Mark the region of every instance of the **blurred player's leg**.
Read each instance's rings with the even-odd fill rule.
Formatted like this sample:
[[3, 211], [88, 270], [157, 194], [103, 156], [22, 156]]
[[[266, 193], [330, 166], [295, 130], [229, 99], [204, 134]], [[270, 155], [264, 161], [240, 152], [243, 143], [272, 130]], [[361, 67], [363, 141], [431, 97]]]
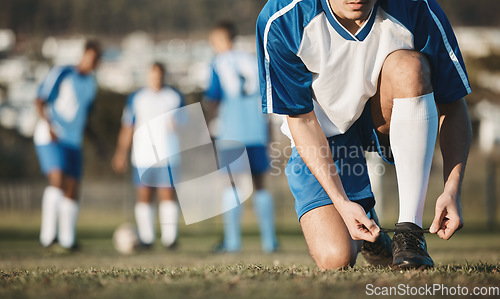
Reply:
[[262, 250], [265, 252], [272, 252], [276, 250], [278, 245], [277, 242], [275, 230], [274, 204], [272, 196], [267, 190], [263, 189], [263, 175], [255, 175], [253, 179], [257, 190], [254, 194], [253, 201], [255, 213], [257, 214], [258, 220], [261, 236]]
[[40, 241], [42, 246], [46, 247], [50, 245], [55, 241], [57, 234], [57, 223], [59, 206], [61, 201], [64, 196], [63, 192], [61, 188], [62, 182], [62, 171], [54, 171], [48, 174], [50, 185], [46, 187], [43, 195], [42, 202], [42, 215], [41, 220]]
[[175, 243], [177, 238], [178, 232], [178, 228], [179, 208], [177, 203], [174, 198], [173, 189], [171, 188], [158, 188], [158, 194], [160, 199], [159, 206], [159, 213], [161, 232], [161, 241], [164, 247], [171, 248]]
[[60, 203], [59, 212], [59, 220], [58, 241], [61, 246], [65, 248], [73, 248], [75, 244], [76, 236], [76, 226], [78, 217], [79, 209], [79, 205], [77, 201], [77, 182], [74, 178], [64, 175], [64, 196]]
[[72, 248], [75, 244], [76, 226], [78, 215], [79, 210], [79, 206], [75, 199], [64, 197], [60, 204], [59, 217], [59, 227], [58, 240], [60, 245], [65, 248]]
[[143, 245], [150, 245], [154, 242], [155, 236], [155, 209], [151, 201], [153, 190], [151, 187], [143, 186], [138, 186], [137, 191], [138, 201], [135, 206], [135, 214], [139, 237], [140, 240]]
[[[238, 205], [223, 214], [224, 230], [224, 239], [222, 248], [219, 249], [222, 251], [231, 252], [235, 252], [241, 250], [241, 221], [242, 205]], [[229, 188], [224, 191], [222, 201], [223, 199], [223, 207], [233, 206], [235, 196], [233, 188]]]

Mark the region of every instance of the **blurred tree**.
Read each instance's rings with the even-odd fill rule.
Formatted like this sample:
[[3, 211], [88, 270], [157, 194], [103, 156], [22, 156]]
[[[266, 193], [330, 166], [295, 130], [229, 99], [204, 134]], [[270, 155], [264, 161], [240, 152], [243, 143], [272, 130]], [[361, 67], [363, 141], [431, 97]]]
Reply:
[[[44, 35], [52, 34], [59, 35], [64, 34], [79, 33], [110, 36], [122, 35], [135, 30], [143, 30], [156, 34], [165, 34], [185, 36], [189, 34], [204, 34], [217, 19], [230, 19], [238, 21], [240, 30], [243, 34], [250, 34], [254, 32], [256, 18], [266, 0], [137, 0], [87, 0], [83, 1], [65, 0], [0, 0], [0, 28], [12, 28], [16, 33]], [[500, 1], [496, 0], [438, 0], [454, 26], [500, 26], [500, 18], [496, 15], [500, 8]]]
[[45, 35], [50, 34], [58, 35], [62, 34], [81, 33], [101, 35], [122, 35], [135, 30], [143, 30], [158, 34], [161, 33], [185, 35], [189, 33], [205, 33], [215, 20], [223, 18], [238, 20], [242, 33], [248, 34], [254, 31], [256, 17], [266, 1], [262, 0], [170, 0], [166, 1], [150, 0], [109, 0], [105, 1], [95, 0], [78, 1], [64, 0], [1, 0], [0, 5], [0, 28], [11, 28], [17, 33]]

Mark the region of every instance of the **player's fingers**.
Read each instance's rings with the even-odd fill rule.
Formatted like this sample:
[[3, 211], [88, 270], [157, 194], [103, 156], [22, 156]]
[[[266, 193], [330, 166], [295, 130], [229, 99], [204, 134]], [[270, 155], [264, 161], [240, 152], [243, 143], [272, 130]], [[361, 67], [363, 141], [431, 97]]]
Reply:
[[364, 240], [370, 242], [375, 242], [375, 241], [377, 238], [372, 233], [365, 229], [359, 229], [356, 234], [352, 234], [352, 239], [355, 240]]
[[371, 235], [364, 225], [360, 223], [351, 223], [351, 225], [348, 230], [349, 230], [351, 237], [354, 240], [365, 240], [371, 236]]
[[445, 213], [444, 213], [443, 209], [439, 208], [436, 207], [435, 216], [433, 221], [429, 230], [429, 232], [434, 234], [438, 232], [441, 229], [442, 225], [443, 218], [445, 217]]
[[446, 217], [445, 217], [441, 220], [440, 227], [439, 226], [438, 231], [436, 233], [440, 238], [444, 239], [446, 236], [446, 231], [448, 227], [449, 223], [449, 219]]
[[446, 235], [445, 228], [440, 228], [442, 229], [439, 229], [436, 233], [441, 239], [445, 239]]
[[459, 228], [460, 226], [460, 220], [458, 219], [454, 219], [449, 221], [445, 230], [444, 229], [444, 234], [443, 239], [447, 240], [450, 239]]
[[362, 220], [364, 220], [363, 225], [365, 229], [363, 239], [369, 241], [369, 242], [373, 242], [378, 238], [380, 231], [380, 229], [375, 222], [375, 221], [366, 217], [367, 218]]

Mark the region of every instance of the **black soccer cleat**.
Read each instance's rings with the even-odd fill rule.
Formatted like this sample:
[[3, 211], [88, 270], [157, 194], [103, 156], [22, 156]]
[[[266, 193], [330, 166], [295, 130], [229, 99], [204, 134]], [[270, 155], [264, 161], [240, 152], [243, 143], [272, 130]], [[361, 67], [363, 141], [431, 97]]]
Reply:
[[397, 223], [392, 242], [393, 258], [393, 266], [398, 269], [417, 269], [421, 270], [433, 267], [434, 263], [428, 253], [425, 239], [422, 230], [418, 225], [408, 222], [403, 222], [401, 223]]
[[[391, 266], [393, 262], [393, 257], [391, 245], [391, 240], [388, 234], [384, 232], [380, 232], [379, 236], [375, 242], [364, 241], [361, 249], [361, 253], [362, 253], [367, 262], [373, 266]], [[370, 219], [374, 220], [379, 227], [380, 225], [377, 216], [373, 207], [370, 211]]]

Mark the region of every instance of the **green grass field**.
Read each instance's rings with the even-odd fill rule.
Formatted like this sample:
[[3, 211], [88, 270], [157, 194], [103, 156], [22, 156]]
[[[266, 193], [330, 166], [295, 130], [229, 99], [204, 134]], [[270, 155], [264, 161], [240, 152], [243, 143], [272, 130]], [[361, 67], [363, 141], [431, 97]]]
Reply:
[[[203, 225], [191, 227], [181, 226], [179, 245], [177, 251], [166, 251], [159, 245], [148, 251], [122, 257], [112, 248], [111, 237], [114, 227], [112, 219], [106, 224], [103, 217], [99, 225], [83, 217], [78, 231], [81, 250], [72, 254], [62, 254], [40, 248], [37, 241], [39, 219], [35, 216], [0, 213], [0, 298], [121, 298], [125, 297], [152, 298], [312, 298], [368, 297], [367, 293], [390, 291], [389, 286], [395, 291], [416, 292], [418, 287], [446, 287], [450, 288], [467, 287], [470, 296], [476, 287], [484, 287], [476, 291], [489, 292], [493, 296], [500, 286], [500, 234], [488, 233], [480, 229], [465, 229], [448, 241], [443, 241], [435, 236], [427, 236], [429, 250], [437, 265], [432, 270], [399, 272], [388, 268], [375, 268], [368, 266], [361, 255], [355, 268], [338, 272], [332, 271], [322, 272], [317, 269], [309, 255], [297, 224], [279, 225], [280, 251], [269, 255], [261, 253], [258, 234], [251, 222], [244, 226], [244, 249], [240, 254], [216, 255], [211, 253], [211, 248], [220, 239], [220, 231], [208, 229]], [[437, 290], [435, 294], [441, 296], [443, 291]]]

